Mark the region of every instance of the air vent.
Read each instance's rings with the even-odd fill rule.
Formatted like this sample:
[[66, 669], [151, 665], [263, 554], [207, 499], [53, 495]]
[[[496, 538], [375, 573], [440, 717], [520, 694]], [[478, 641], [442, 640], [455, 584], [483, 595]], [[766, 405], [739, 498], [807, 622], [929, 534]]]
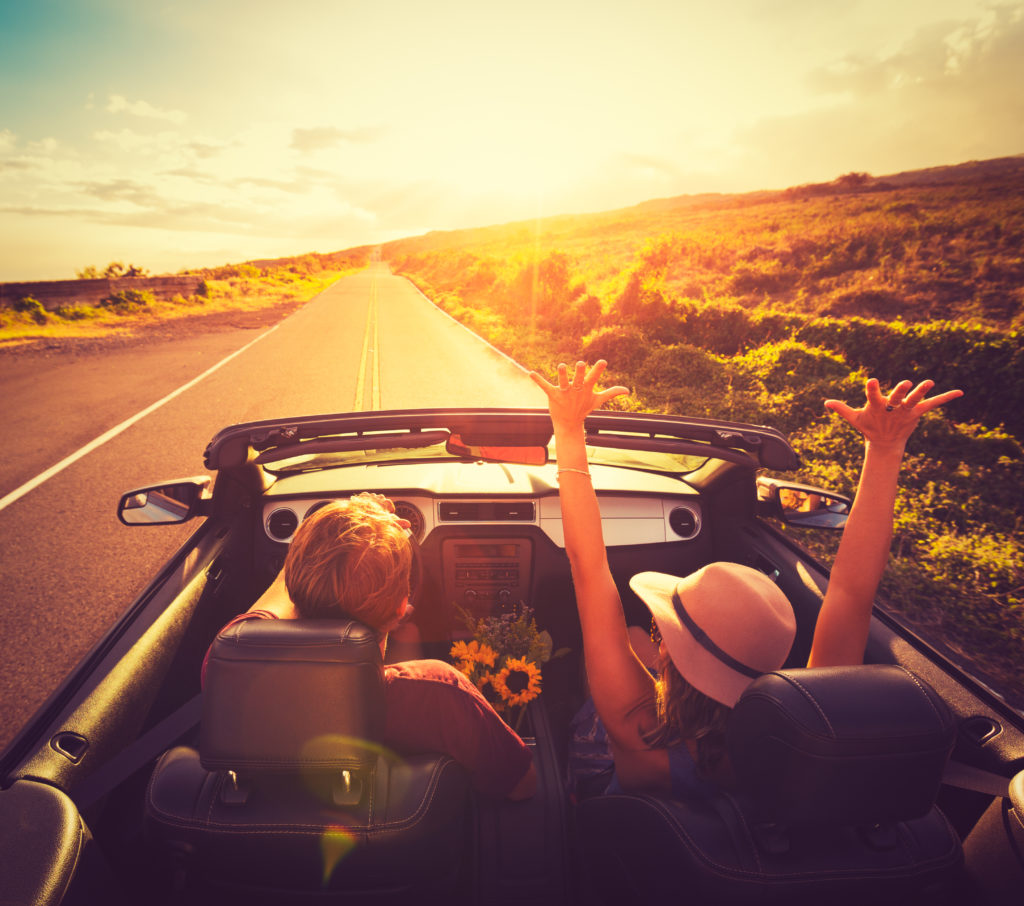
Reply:
[[499, 502], [492, 503], [493, 513], [490, 518], [496, 521], [533, 521], [535, 516], [534, 504], [528, 501], [518, 502]]
[[273, 511], [266, 520], [266, 529], [269, 535], [277, 540], [284, 541], [291, 537], [297, 528], [299, 523], [298, 517], [292, 509], [282, 508]]
[[697, 512], [687, 507], [674, 507], [669, 514], [669, 525], [675, 534], [687, 541], [697, 536], [700, 528], [700, 523]]
[[442, 521], [478, 521], [481, 519], [480, 512], [480, 503], [468, 502], [442, 502], [439, 506], [439, 516]]
[[439, 517], [441, 521], [504, 522], [522, 521], [531, 523], [535, 518], [535, 507], [533, 501], [444, 501], [439, 504]]

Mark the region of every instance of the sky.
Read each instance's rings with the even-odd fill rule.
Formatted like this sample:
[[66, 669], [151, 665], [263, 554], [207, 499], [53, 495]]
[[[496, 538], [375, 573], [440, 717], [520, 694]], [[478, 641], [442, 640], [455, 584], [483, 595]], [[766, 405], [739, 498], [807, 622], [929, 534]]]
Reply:
[[1024, 153], [1024, 0], [996, 3], [971, 0], [622, 0], [405, 0], [0, 0], [0, 281], [71, 279], [84, 267], [119, 260], [162, 273], [264, 257], [331, 251], [444, 229], [486, 225], [558, 214], [606, 210], [679, 194], [783, 188], [861, 170], [875, 175]]

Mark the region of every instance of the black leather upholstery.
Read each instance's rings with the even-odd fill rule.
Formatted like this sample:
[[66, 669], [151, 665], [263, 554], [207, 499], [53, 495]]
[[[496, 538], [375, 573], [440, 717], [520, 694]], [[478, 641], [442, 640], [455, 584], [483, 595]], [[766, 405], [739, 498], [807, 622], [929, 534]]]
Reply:
[[466, 771], [445, 755], [392, 753], [380, 744], [384, 710], [383, 670], [376, 635], [366, 627], [350, 621], [251, 621], [235, 624], [215, 641], [207, 668], [200, 750], [180, 746], [163, 755], [154, 772], [146, 799], [147, 829], [165, 853], [187, 853], [186, 867], [192, 884], [221, 892], [285, 891], [293, 900], [304, 894], [319, 901], [394, 901], [427, 891], [440, 896], [455, 889], [466, 866], [468, 786]]
[[227, 628], [214, 643], [207, 665], [200, 747], [203, 766], [211, 770], [228, 769], [240, 772], [293, 772], [299, 765], [314, 769], [360, 769], [377, 760], [372, 745], [381, 738], [384, 710], [383, 669], [377, 635], [369, 627], [353, 621], [319, 620], [299, 621], [247, 620]]
[[957, 835], [933, 804], [954, 738], [954, 723], [947, 707], [925, 683], [902, 668], [878, 665], [824, 670], [792, 670], [762, 676], [745, 691], [729, 720], [729, 750], [739, 789], [703, 801], [681, 802], [646, 796], [603, 796], [583, 801], [576, 810], [585, 876], [594, 882], [592, 895], [607, 902], [641, 902], [652, 896], [682, 903], [788, 903], [943, 902], [963, 855]]
[[948, 707], [931, 688], [904, 669], [895, 666], [875, 665], [857, 668], [833, 668], [785, 671], [762, 675], [744, 692], [732, 715], [728, 731], [728, 747], [740, 789], [753, 808], [755, 818], [791, 824], [874, 824], [920, 817], [931, 809], [955, 736], [955, 725]]

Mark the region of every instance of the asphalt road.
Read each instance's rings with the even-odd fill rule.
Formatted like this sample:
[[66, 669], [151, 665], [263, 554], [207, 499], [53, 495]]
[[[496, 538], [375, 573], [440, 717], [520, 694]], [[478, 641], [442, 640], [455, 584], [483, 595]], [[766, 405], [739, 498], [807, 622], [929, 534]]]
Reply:
[[[3, 399], [0, 414], [5, 448], [0, 465], [0, 745], [5, 744], [142, 589], [196, 525], [127, 529], [114, 515], [120, 495], [132, 487], [204, 473], [202, 454], [208, 440], [224, 426], [262, 418], [347, 411], [438, 406], [543, 406], [546, 400], [524, 372], [434, 307], [414, 287], [381, 264], [341, 280], [269, 331], [234, 330], [81, 358], [36, 358], [0, 369]], [[126, 421], [128, 426], [33, 487], [25, 485]]]

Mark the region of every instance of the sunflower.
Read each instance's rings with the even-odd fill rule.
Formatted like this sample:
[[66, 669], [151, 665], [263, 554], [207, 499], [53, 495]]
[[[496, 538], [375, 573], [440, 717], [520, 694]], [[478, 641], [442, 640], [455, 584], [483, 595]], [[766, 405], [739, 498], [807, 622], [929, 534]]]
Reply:
[[506, 703], [499, 692], [495, 683], [496, 675], [488, 672], [479, 677], [476, 682], [477, 687], [483, 696], [492, 707], [496, 711], [500, 714], [504, 712]]
[[492, 684], [509, 706], [524, 705], [538, 697], [541, 692], [541, 673], [536, 664], [523, 658], [509, 658], [501, 671], [493, 677]]
[[450, 656], [455, 660], [465, 661], [470, 664], [475, 663], [476, 659], [476, 655], [479, 649], [479, 644], [475, 639], [468, 642], [460, 640], [453, 643], [450, 653]]
[[488, 667], [494, 667], [497, 658], [497, 654], [491, 646], [485, 643], [480, 643], [476, 655], [476, 663]]

